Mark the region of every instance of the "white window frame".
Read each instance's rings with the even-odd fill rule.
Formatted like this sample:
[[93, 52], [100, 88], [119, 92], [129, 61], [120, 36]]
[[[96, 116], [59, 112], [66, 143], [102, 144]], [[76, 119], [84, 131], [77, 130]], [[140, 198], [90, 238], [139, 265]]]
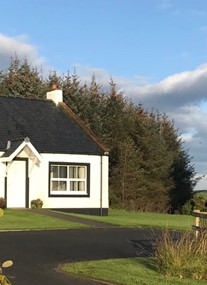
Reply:
[[[90, 164], [82, 163], [68, 163], [50, 162], [49, 165], [49, 196], [72, 196], [76, 197], [79, 196], [84, 197], [88, 197], [90, 193], [90, 185], [89, 181], [90, 173]], [[64, 178], [58, 177], [52, 177], [52, 167], [58, 167], [58, 171], [60, 166], [61, 168], [62, 166], [67, 168], [66, 175], [68, 177], [62, 177]], [[71, 167], [77, 168], [76, 173], [79, 173], [78, 169], [80, 168], [84, 168], [84, 177], [70, 177], [70, 171], [69, 171]], [[57, 181], [58, 182], [65, 181], [66, 183], [66, 190], [52, 190], [52, 183]], [[75, 190], [71, 189], [71, 186], [72, 182], [76, 182], [78, 185], [81, 181], [84, 185], [85, 190]], [[58, 176], [60, 176], [59, 170], [58, 172]], [[79, 176], [78, 174], [75, 175]]]

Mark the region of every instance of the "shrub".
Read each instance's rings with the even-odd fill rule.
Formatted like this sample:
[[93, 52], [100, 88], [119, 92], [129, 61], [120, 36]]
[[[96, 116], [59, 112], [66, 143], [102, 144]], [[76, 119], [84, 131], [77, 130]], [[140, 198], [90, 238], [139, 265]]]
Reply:
[[43, 201], [42, 200], [38, 198], [39, 199], [33, 200], [31, 202], [31, 208], [42, 208], [43, 204]]
[[205, 208], [207, 199], [206, 201], [206, 199], [203, 195], [199, 194], [198, 195], [194, 195], [193, 200], [192, 198], [194, 209], [195, 210], [199, 210], [203, 211]]
[[0, 208], [5, 209], [6, 207], [6, 200], [5, 199], [1, 197], [0, 200]]
[[190, 215], [192, 213], [193, 209], [193, 204], [192, 200], [188, 200], [182, 207], [182, 214], [186, 215]]
[[197, 210], [203, 211], [207, 211], [207, 201], [206, 196], [202, 195], [202, 193], [194, 193], [194, 195], [192, 199], [187, 201], [182, 207], [182, 214], [187, 214], [187, 215], [192, 213], [192, 211]]
[[169, 231], [165, 230], [162, 234], [161, 238], [155, 242], [155, 254], [157, 262], [158, 270], [167, 276], [175, 276], [180, 278], [184, 278], [199, 279], [207, 280], [207, 269], [206, 265], [207, 261], [207, 228], [201, 232], [197, 238], [190, 233], [186, 231], [184, 234], [180, 234], [180, 237], [173, 238], [172, 234]]

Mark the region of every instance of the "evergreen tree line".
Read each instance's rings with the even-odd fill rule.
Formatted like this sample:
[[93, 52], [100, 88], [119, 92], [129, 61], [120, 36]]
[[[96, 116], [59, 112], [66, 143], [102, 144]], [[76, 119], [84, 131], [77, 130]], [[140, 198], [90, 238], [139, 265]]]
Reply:
[[51, 72], [46, 78], [42, 76], [42, 72], [36, 68], [31, 67], [27, 60], [21, 61], [16, 57], [11, 59], [9, 69], [0, 71], [0, 96], [10, 96], [32, 98], [45, 98], [45, 94], [50, 88], [53, 82], [63, 90], [64, 101], [91, 129], [96, 134], [101, 138], [103, 142], [110, 150], [110, 176], [109, 180], [110, 188], [110, 207], [125, 209], [136, 211], [171, 212], [181, 212], [184, 204], [191, 199], [193, 192], [193, 188], [196, 183], [194, 166], [191, 163], [191, 158], [186, 150], [173, 121], [169, 120], [167, 116], [158, 112], [150, 111], [145, 110], [142, 104], [136, 105], [126, 98], [124, 93], [117, 91], [115, 82], [111, 79], [108, 87], [108, 91], [104, 91], [102, 87], [96, 81], [94, 75], [89, 84], [83, 84], [76, 73], [59, 76], [56, 71]]

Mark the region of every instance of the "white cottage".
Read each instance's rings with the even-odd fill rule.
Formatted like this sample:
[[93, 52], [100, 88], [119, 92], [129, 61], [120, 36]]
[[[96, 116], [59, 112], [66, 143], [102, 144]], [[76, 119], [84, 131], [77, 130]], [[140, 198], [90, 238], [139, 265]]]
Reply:
[[8, 208], [30, 208], [32, 200], [39, 198], [43, 201], [43, 208], [55, 209], [59, 209], [70, 212], [104, 215], [108, 215], [108, 151], [96, 137], [68, 107], [63, 103], [61, 90], [54, 90], [47, 93], [47, 100], [6, 97], [0, 97], [0, 197], [5, 197]]

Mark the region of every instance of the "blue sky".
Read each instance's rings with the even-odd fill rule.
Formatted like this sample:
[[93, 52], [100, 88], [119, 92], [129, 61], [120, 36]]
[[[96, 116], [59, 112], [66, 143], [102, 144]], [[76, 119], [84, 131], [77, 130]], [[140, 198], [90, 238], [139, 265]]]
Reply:
[[77, 64], [106, 69], [112, 75], [131, 77], [136, 75], [143, 76], [154, 82], [172, 74], [195, 68], [206, 61], [207, 35], [207, 4], [205, 0], [177, 0], [172, 1], [154, 0], [78, 0], [74, 1], [68, 0], [45, 0], [41, 1], [35, 0], [9, 0], [5, 1], [0, 0], [0, 8], [3, 12], [0, 19], [1, 33], [12, 37], [22, 35], [27, 38], [27, 42], [37, 47], [39, 55], [45, 58], [47, 63], [63, 72]]
[[[89, 80], [94, 72], [98, 83], [106, 85], [111, 75], [117, 83], [117, 87], [136, 103], [140, 101], [149, 109], [154, 108], [166, 113], [175, 120], [176, 125], [179, 129], [195, 165], [198, 174], [207, 174], [207, 102], [207, 0], [72, 0], [29, 0], [0, 0], [0, 69], [7, 68], [10, 59], [15, 53], [21, 58], [27, 57], [31, 63], [46, 70], [51, 69], [57, 70], [61, 73], [72, 72], [75, 67], [82, 80]], [[207, 179], [203, 179], [201, 188], [207, 188]]]

